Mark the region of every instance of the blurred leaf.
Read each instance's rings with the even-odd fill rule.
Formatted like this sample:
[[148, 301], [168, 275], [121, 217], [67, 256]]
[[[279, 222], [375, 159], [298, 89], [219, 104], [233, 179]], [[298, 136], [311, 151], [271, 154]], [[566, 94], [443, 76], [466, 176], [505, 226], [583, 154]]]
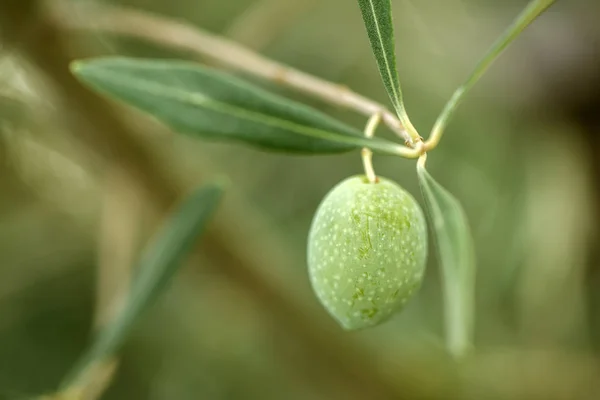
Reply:
[[105, 361], [106, 358], [116, 351], [126, 338], [133, 325], [141, 314], [147, 309], [163, 290], [180, 266], [182, 262], [205, 227], [222, 196], [223, 188], [221, 184], [209, 184], [192, 193], [174, 212], [152, 241], [148, 244], [136, 270], [137, 274], [124, 305], [109, 325], [100, 331], [89, 349], [75, 366], [62, 385], [63, 389], [79, 385], [93, 367]]
[[363, 137], [361, 132], [311, 108], [264, 91], [232, 76], [190, 62], [158, 60], [141, 60], [122, 58], [106, 58], [73, 63], [72, 69], [75, 75], [95, 89], [149, 113], [165, 123], [176, 131], [213, 139], [226, 139], [240, 141], [266, 149], [304, 153], [333, 153], [368, 147], [377, 152], [395, 154], [400, 145], [380, 139], [370, 139]]
[[475, 267], [474, 245], [465, 214], [458, 200], [432, 178], [421, 163], [418, 163], [417, 171], [421, 188], [426, 204], [426, 210], [434, 233], [443, 280], [447, 346], [451, 354], [458, 358], [464, 356], [471, 345], [474, 321]]
[[466, 80], [453, 94], [438, 117], [432, 130], [429, 141], [434, 147], [438, 143], [449, 120], [462, 101], [466, 94], [485, 73], [493, 63], [500, 55], [532, 22], [552, 5], [557, 0], [532, 0], [527, 6], [491, 47], [485, 55], [479, 62]]

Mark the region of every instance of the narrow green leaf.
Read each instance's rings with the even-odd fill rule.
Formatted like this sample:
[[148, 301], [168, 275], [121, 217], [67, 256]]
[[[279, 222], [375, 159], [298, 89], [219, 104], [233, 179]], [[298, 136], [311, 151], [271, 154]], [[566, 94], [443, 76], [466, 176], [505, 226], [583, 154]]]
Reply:
[[391, 4], [391, 0], [358, 0], [359, 5], [372, 49], [374, 55], [376, 60], [383, 83], [395, 110], [400, 120], [407, 130], [411, 137], [416, 137], [417, 134], [408, 117], [404, 107], [402, 94], [396, 65], [395, 44], [394, 33]]
[[117, 350], [125, 340], [133, 325], [141, 314], [146, 310], [164, 289], [175, 273], [199, 236], [203, 231], [209, 219], [222, 196], [223, 188], [221, 184], [216, 183], [204, 186], [193, 193], [182, 202], [147, 246], [136, 269], [137, 275], [134, 280], [124, 306], [110, 324], [100, 331], [89, 349], [74, 367], [61, 386], [64, 389], [79, 385], [89, 369], [109, 356]]
[[112, 57], [78, 62], [72, 64], [72, 71], [79, 79], [98, 91], [131, 105], [152, 115], [178, 132], [196, 135], [207, 139], [236, 140], [266, 149], [302, 153], [333, 153], [368, 147], [379, 153], [396, 154], [403, 148], [398, 144], [380, 139], [373, 140], [364, 137], [361, 132], [309, 107], [272, 94], [227, 74], [189, 62], [164, 60], [149, 60]]
[[359, 5], [367, 32], [376, 61], [384, 84], [393, 105], [397, 111], [401, 109], [402, 105], [400, 86], [396, 64], [394, 31], [393, 26], [391, 4], [391, 0], [358, 0]]
[[434, 234], [442, 273], [447, 347], [451, 354], [458, 358], [464, 356], [471, 346], [473, 333], [475, 297], [475, 263], [474, 248], [472, 238], [465, 214], [458, 200], [432, 178], [420, 162], [417, 171], [421, 188], [426, 204], [426, 210]]
[[452, 97], [447, 103], [435, 123], [428, 141], [431, 147], [435, 147], [440, 140], [444, 130], [453, 114], [456, 110], [468, 92], [484, 74], [492, 64], [500, 55], [530, 24], [553, 4], [557, 0], [532, 0], [507, 29], [496, 41], [476, 66], [464, 83], [454, 92]]

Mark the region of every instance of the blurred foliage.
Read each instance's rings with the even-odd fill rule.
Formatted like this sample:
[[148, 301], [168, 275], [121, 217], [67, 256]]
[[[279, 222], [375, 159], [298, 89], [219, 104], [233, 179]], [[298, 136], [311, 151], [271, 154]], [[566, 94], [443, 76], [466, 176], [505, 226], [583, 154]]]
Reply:
[[[165, 127], [124, 107], [85, 107], [94, 102], [62, 82], [63, 50], [71, 58], [109, 54], [151, 57], [192, 58], [149, 43], [107, 35], [91, 27], [87, 33], [62, 32], [60, 40], [37, 27], [41, 20], [28, 1], [7, 0], [0, 5], [0, 388], [0, 398], [16, 399], [52, 391], [83, 350], [97, 322], [95, 307], [112, 307], [128, 284], [130, 262], [177, 197], [218, 174], [226, 174], [234, 184], [204, 240], [168, 292], [136, 328], [121, 357], [121, 363], [105, 399], [317, 399], [448, 398], [459, 391], [464, 399], [593, 399], [600, 392], [597, 359], [600, 346], [600, 252], [596, 244], [600, 225], [600, 28], [597, 23], [600, 3], [593, 0], [559, 2], [527, 31], [482, 80], [461, 107], [437, 150], [429, 155], [428, 168], [464, 205], [474, 234], [478, 268], [475, 354], [458, 373], [443, 354], [441, 297], [438, 266], [432, 254], [424, 287], [403, 313], [380, 327], [352, 334], [342, 332], [318, 304], [310, 288], [305, 265], [306, 232], [318, 203], [333, 184], [362, 169], [358, 153], [313, 157], [265, 153], [239, 145], [208, 143], [170, 133]], [[249, 45], [269, 57], [348, 87], [383, 103], [386, 99], [356, 3], [348, 0], [171, 0], [122, 0], [121, 4], [172, 16]], [[490, 44], [524, 6], [526, 1], [394, 0], [396, 44], [402, 51], [398, 61], [406, 107], [416, 128], [426, 133], [449, 96]], [[395, 180], [415, 195], [419, 194], [414, 162], [390, 156], [375, 156], [376, 173]], [[365, 118], [253, 78], [261, 86], [309, 104], [360, 129]], [[25, 18], [20, 30], [8, 11]], [[394, 136], [382, 128], [378, 134], [389, 139]], [[31, 55], [36, 51], [46, 51], [44, 58]]]

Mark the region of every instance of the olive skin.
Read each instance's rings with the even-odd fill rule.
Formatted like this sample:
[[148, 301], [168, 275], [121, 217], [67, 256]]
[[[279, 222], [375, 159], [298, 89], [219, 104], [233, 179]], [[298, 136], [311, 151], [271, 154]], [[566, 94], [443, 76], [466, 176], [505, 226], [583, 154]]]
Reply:
[[421, 207], [410, 194], [393, 181], [380, 177], [376, 183], [370, 183], [365, 176], [352, 176], [337, 184], [326, 196], [318, 207], [309, 232], [307, 256], [310, 280], [317, 297], [327, 310], [345, 330], [356, 330], [377, 325], [402, 309], [422, 282], [427, 258], [427, 227]]

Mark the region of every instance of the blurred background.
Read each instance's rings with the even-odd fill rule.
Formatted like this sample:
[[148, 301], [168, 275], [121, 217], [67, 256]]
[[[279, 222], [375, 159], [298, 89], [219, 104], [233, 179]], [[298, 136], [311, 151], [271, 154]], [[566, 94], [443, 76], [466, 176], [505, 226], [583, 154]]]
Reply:
[[[91, 0], [56, 1], [2, 0], [0, 10], [0, 399], [18, 399], [51, 392], [87, 345], [95, 329], [109, 319], [126, 292], [138, 253], [171, 206], [186, 193], [214, 177], [226, 175], [233, 183], [210, 228], [164, 296], [144, 315], [120, 355], [118, 369], [103, 399], [600, 399], [600, 248], [597, 244], [600, 226], [600, 2], [593, 0], [559, 1], [516, 41], [468, 96], [428, 163], [431, 174], [463, 202], [474, 234], [478, 262], [475, 352], [459, 369], [444, 354], [441, 291], [437, 262], [431, 253], [424, 285], [404, 312], [379, 327], [355, 333], [344, 333], [319, 305], [310, 288], [305, 260], [306, 237], [313, 213], [328, 190], [345, 177], [362, 172], [359, 153], [312, 157], [266, 153], [239, 145], [212, 143], [174, 134], [155, 121], [132, 110], [97, 98], [69, 77], [69, 60], [106, 54], [192, 59], [216, 66], [215, 61], [141, 40], [109, 34], [96, 25]], [[125, 0], [109, 3], [142, 10], [230, 38], [268, 57], [339, 84], [387, 105], [356, 2], [347, 0]], [[525, 0], [393, 0], [400, 74], [408, 113], [424, 137], [444, 104], [492, 42], [526, 4]], [[414, 161], [375, 155], [376, 173], [395, 180], [420, 199]], [[314, 106], [359, 128], [366, 118], [268, 82], [244, 76], [266, 88]], [[377, 134], [394, 138], [384, 127]]]

